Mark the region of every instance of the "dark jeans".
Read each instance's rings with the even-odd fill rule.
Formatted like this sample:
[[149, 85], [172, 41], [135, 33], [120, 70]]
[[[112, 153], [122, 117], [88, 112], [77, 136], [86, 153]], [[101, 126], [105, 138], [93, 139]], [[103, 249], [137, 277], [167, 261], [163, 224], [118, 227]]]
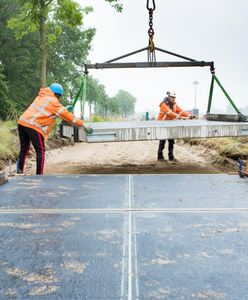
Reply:
[[[175, 141], [174, 139], [168, 139], [168, 152], [169, 158], [172, 158], [173, 160], [173, 153]], [[161, 140], [159, 141], [158, 156], [162, 156], [163, 155], [163, 151], [165, 147], [166, 140]]]
[[20, 151], [19, 156], [17, 162], [17, 172], [23, 173], [24, 169], [25, 160], [30, 148], [30, 142], [32, 143], [36, 152], [36, 173], [37, 175], [41, 175], [43, 174], [45, 155], [45, 150], [44, 137], [39, 133], [33, 129], [20, 125], [18, 125], [18, 129], [20, 142]]

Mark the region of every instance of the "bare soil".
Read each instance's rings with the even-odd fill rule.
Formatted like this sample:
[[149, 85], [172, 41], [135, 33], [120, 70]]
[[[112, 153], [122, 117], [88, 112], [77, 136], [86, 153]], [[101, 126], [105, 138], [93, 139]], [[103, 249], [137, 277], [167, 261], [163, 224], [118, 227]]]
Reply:
[[[98, 143], [94, 144], [80, 143], [66, 146], [62, 145], [56, 149], [51, 149], [51, 145], [49, 146], [50, 150], [47, 150], [46, 155], [44, 174], [151, 174], [155, 173], [162, 174], [186, 174], [223, 173], [237, 172], [236, 164], [232, 160], [221, 157], [216, 151], [207, 148], [201, 145], [190, 145], [179, 139], [176, 143], [174, 152], [177, 162], [157, 162], [157, 155], [158, 141], [106, 143]], [[30, 174], [35, 174], [35, 157], [33, 157], [26, 162], [26, 172]], [[163, 154], [167, 159], [167, 144]]]

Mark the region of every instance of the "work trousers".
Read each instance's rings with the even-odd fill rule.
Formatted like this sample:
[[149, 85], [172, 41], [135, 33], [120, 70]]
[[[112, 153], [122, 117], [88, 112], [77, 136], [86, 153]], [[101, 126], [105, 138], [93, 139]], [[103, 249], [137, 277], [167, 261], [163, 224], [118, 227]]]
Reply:
[[41, 175], [43, 174], [45, 155], [45, 148], [44, 137], [39, 133], [33, 129], [18, 124], [18, 128], [20, 143], [20, 151], [19, 156], [17, 162], [17, 172], [22, 173], [23, 173], [24, 169], [25, 160], [30, 148], [30, 141], [32, 144], [36, 152], [36, 173], [37, 175]]
[[[168, 139], [168, 152], [169, 158], [172, 157], [173, 157], [173, 152], [175, 141], [174, 139]], [[166, 140], [160, 140], [159, 142], [158, 155], [163, 155], [163, 151], [165, 147]]]

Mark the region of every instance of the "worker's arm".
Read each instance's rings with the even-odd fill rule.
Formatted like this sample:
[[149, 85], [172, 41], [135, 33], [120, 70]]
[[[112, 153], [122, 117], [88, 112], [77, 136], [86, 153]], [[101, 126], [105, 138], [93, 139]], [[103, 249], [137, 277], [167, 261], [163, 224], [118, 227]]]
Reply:
[[175, 119], [178, 117], [178, 114], [172, 111], [172, 109], [170, 109], [167, 105], [163, 103], [163, 104], [160, 105], [160, 119], [163, 120], [164, 120], [168, 118]]
[[178, 105], [176, 111], [176, 112], [178, 115], [178, 119], [191, 119], [195, 118], [195, 116], [187, 112], [182, 110]]
[[92, 128], [88, 126], [84, 126], [84, 122], [78, 118], [73, 114], [66, 109], [57, 99], [54, 99], [51, 103], [50, 109], [53, 114], [60, 118], [69, 123], [73, 123], [75, 125], [79, 127], [82, 126], [88, 135], [93, 133], [93, 129]]
[[48, 109], [55, 115], [60, 118], [69, 123], [72, 123], [76, 125], [77, 126], [83, 126], [84, 122], [75, 116], [71, 113], [58, 101], [54, 99], [54, 100], [51, 101], [51, 104]]
[[168, 118], [175, 119], [188, 119], [190, 118], [189, 114], [183, 111], [179, 112], [179, 113], [171, 111], [173, 110], [168, 110], [165, 114], [164, 117], [164, 119]]

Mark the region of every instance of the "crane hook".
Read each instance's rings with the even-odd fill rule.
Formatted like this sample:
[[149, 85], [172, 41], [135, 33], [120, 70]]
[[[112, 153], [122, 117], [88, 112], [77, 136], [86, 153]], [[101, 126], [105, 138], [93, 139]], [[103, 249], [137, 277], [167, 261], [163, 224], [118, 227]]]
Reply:
[[155, 0], [152, 0], [152, 3], [153, 7], [149, 7], [149, 0], [147, 0], [147, 9], [150, 10], [154, 11], [156, 7], [155, 4]]

